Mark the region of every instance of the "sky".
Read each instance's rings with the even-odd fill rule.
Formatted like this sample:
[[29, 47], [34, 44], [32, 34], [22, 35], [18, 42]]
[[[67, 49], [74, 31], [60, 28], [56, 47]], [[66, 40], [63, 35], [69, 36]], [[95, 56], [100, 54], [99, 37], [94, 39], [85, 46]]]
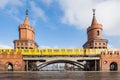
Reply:
[[96, 16], [98, 23], [102, 24], [103, 26], [103, 39], [108, 39], [108, 47], [111, 48], [120, 48], [120, 0], [0, 0], [0, 48], [12, 48], [14, 47], [13, 42], [13, 40], [17, 40], [19, 35], [18, 30], [19, 25], [23, 23], [26, 15], [25, 14], [26, 9], [30, 10], [29, 11], [28, 16], [29, 16], [30, 24], [35, 30], [35, 40], [41, 49], [42, 48], [82, 48], [82, 46], [87, 40], [87, 35], [86, 30], [91, 24], [92, 18], [93, 16], [92, 9], [96, 9]]

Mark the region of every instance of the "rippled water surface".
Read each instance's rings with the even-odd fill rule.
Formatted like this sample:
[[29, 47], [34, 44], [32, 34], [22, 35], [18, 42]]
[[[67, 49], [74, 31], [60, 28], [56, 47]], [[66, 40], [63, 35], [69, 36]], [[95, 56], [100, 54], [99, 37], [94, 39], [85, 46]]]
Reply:
[[39, 72], [0, 72], [0, 80], [120, 80], [120, 72], [72, 72], [56, 71], [54, 72], [50, 71], [46, 72], [43, 71]]

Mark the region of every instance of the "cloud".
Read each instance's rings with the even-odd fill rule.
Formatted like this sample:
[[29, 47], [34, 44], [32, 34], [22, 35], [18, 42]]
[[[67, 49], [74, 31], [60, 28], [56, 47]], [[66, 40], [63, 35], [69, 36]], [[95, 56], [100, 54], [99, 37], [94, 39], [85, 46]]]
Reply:
[[91, 13], [90, 15], [91, 11], [92, 7], [93, 9], [93, 2], [90, 1], [92, 0], [59, 0], [60, 5], [62, 10], [64, 14], [62, 18], [61, 19], [63, 23], [69, 24], [74, 26], [78, 28], [79, 29], [80, 29], [83, 28], [81, 29], [88, 27], [89, 23], [90, 25], [91, 16], [90, 18]]
[[21, 22], [21, 21], [18, 15], [19, 11], [19, 9], [18, 8], [23, 6], [23, 4], [24, 4], [22, 0], [1, 0], [0, 5], [0, 7], [1, 11], [8, 15], [12, 18], [16, 20], [17, 22]]
[[14, 6], [14, 7], [17, 6], [22, 6], [22, 4], [21, 0], [1, 0], [0, 5], [0, 9], [4, 9], [7, 5], [8, 7], [8, 4]]
[[6, 9], [5, 13], [15, 20], [20, 23], [23, 22], [18, 15], [19, 13], [18, 8], [14, 7], [16, 8], [12, 7], [14, 8]]
[[99, 18], [102, 24], [103, 24], [104, 32], [106, 35], [113, 36], [120, 36], [120, 31], [119, 27], [120, 23], [119, 20], [120, 22], [120, 14], [119, 16], [120, 12], [119, 10], [120, 8], [120, 1], [118, 0], [109, 0], [111, 1], [106, 1], [102, 3], [100, 3], [100, 4], [96, 6], [98, 16], [98, 20]]
[[94, 7], [97, 11], [96, 12], [96, 17], [98, 21], [98, 22], [102, 24], [104, 29], [104, 33], [109, 36], [120, 36], [120, 31], [119, 27], [120, 23], [119, 20], [120, 22], [120, 14], [119, 16], [120, 12], [119, 10], [120, 8], [120, 1], [118, 0], [60, 0], [58, 1], [61, 7], [61, 9], [63, 12], [63, 17], [61, 19], [62, 23], [75, 26], [78, 29], [85, 29], [89, 26], [90, 26], [92, 19], [92, 11], [91, 11]]
[[45, 14], [44, 10], [42, 10], [39, 6], [38, 8], [37, 4], [33, 1], [30, 2], [31, 12], [33, 13], [34, 19], [33, 25], [35, 25], [37, 20], [37, 19], [41, 18], [43, 21], [47, 21], [47, 18]]
[[49, 6], [53, 1], [54, 0], [42, 0], [43, 3]]
[[9, 0], [2, 0], [0, 3], [0, 9], [4, 9], [7, 4], [8, 4]]

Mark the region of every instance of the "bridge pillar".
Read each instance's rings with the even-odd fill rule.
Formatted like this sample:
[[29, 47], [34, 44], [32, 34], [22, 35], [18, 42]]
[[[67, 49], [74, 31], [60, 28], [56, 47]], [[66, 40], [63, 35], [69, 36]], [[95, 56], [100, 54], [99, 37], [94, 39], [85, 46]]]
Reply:
[[28, 71], [28, 60], [25, 61], [26, 65], [26, 71]]
[[85, 71], [99, 71], [100, 70], [99, 67], [99, 60], [95, 60], [97, 59], [93, 60], [86, 60], [85, 69]]
[[97, 71], [97, 63], [95, 59], [95, 71]]

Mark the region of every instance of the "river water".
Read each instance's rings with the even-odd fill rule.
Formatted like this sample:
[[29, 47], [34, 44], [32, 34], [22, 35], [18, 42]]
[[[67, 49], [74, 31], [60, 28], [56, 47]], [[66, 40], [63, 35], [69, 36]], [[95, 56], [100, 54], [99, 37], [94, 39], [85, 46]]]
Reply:
[[66, 71], [68, 72], [62, 71], [41, 71], [39, 72], [0, 72], [0, 80], [120, 80], [120, 72], [79, 72], [81, 71], [72, 72]]

